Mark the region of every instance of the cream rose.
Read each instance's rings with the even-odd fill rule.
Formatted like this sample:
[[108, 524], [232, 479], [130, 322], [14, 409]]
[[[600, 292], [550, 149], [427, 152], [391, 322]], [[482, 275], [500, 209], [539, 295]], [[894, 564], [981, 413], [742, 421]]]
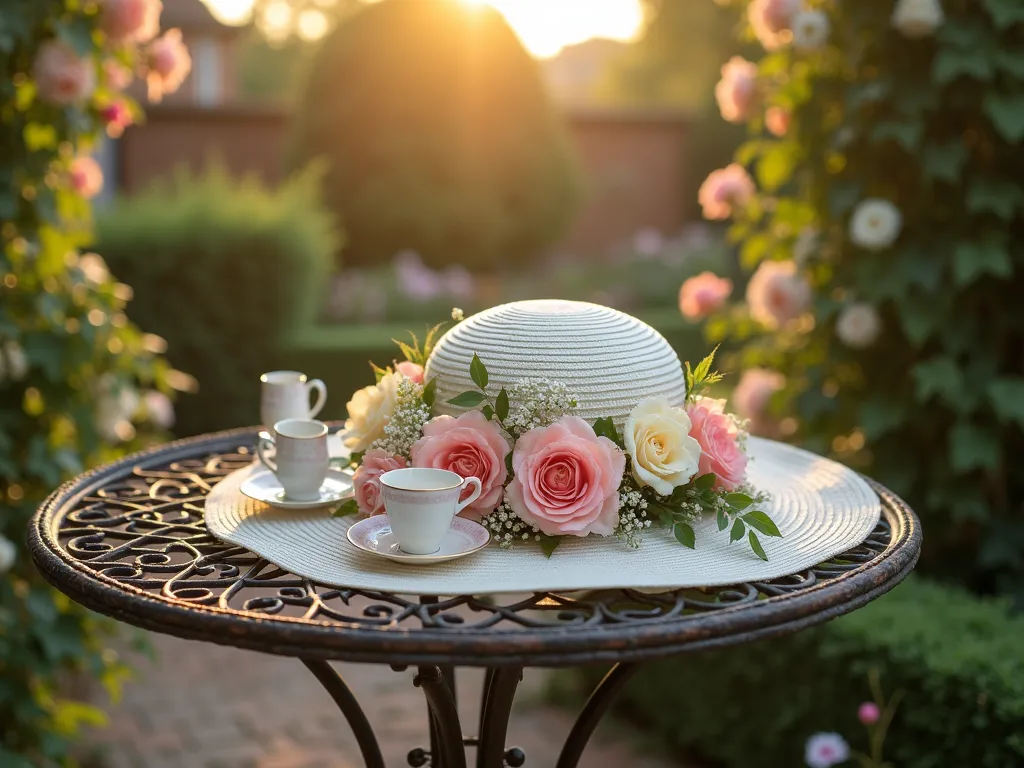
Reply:
[[642, 486], [651, 486], [659, 495], [669, 495], [675, 487], [686, 484], [698, 472], [701, 447], [697, 440], [690, 436], [692, 425], [691, 420], [684, 408], [671, 406], [666, 396], [645, 399], [633, 409], [626, 421], [624, 433], [625, 448], [631, 459], [633, 477]]
[[375, 385], [366, 387], [356, 392], [346, 406], [348, 414], [348, 418], [345, 423], [346, 434], [344, 439], [345, 445], [354, 451], [365, 451], [375, 441], [384, 435], [384, 428], [389, 422], [396, 408], [397, 400], [397, 388], [400, 374], [391, 373], [386, 375]]

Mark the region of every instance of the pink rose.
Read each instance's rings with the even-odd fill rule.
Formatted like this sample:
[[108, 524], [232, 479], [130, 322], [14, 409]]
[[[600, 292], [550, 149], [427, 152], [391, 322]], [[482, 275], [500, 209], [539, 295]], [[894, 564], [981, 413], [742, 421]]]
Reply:
[[409, 361], [403, 361], [396, 364], [396, 371], [401, 374], [414, 383], [423, 383], [424, 368], [420, 365]]
[[791, 121], [791, 114], [788, 110], [775, 106], [768, 109], [765, 115], [765, 124], [768, 131], [773, 135], [780, 138], [787, 135]]
[[125, 128], [133, 124], [133, 117], [126, 103], [122, 100], [116, 100], [100, 109], [100, 115], [106, 123], [106, 134], [112, 138], [119, 138], [123, 133]]
[[88, 156], [79, 156], [72, 160], [69, 171], [69, 178], [74, 191], [87, 199], [91, 199], [101, 191], [103, 186], [103, 173], [98, 163], [92, 158]]
[[715, 96], [724, 120], [735, 123], [742, 122], [751, 116], [756, 95], [757, 75], [757, 66], [739, 56], [733, 56], [721, 69], [721, 80], [715, 85]]
[[743, 483], [748, 459], [738, 442], [738, 433], [732, 420], [723, 412], [720, 404], [715, 400], [704, 399], [688, 406], [686, 410], [691, 420], [692, 426], [690, 434], [700, 445], [699, 474], [704, 475], [713, 472], [716, 476], [716, 487], [731, 491]]
[[151, 102], [160, 102], [164, 95], [175, 92], [180, 86], [191, 70], [191, 58], [187, 48], [182, 41], [181, 31], [177, 29], [170, 29], [162, 36], [151, 43], [147, 51], [146, 60], [148, 97]]
[[700, 274], [686, 280], [680, 289], [679, 304], [681, 313], [693, 321], [704, 317], [718, 309], [730, 295], [732, 290], [732, 281], [727, 278], [721, 278], [709, 271], [705, 271]]
[[779, 372], [761, 368], [751, 368], [743, 373], [733, 393], [732, 400], [736, 413], [742, 418], [750, 420], [751, 431], [765, 432], [771, 423], [767, 410], [771, 397], [786, 386], [786, 378]]
[[104, 61], [102, 65], [107, 86], [111, 89], [117, 91], [123, 90], [131, 83], [133, 76], [132, 71], [113, 58], [109, 58]]
[[765, 261], [760, 264], [748, 284], [746, 296], [751, 316], [768, 328], [774, 329], [798, 317], [810, 308], [812, 297], [810, 287], [805, 278], [800, 274], [794, 261]]
[[766, 50], [774, 50], [781, 46], [789, 38], [785, 33], [790, 29], [793, 18], [800, 9], [801, 0], [753, 0], [748, 9], [748, 19], [755, 34]]
[[745, 205], [755, 193], [754, 183], [747, 171], [740, 165], [734, 163], [724, 168], [713, 171], [701, 185], [698, 196], [704, 217], [711, 220], [725, 219], [732, 215], [734, 207]]
[[397, 456], [380, 449], [367, 451], [355, 473], [353, 479], [355, 498], [360, 512], [366, 515], [376, 515], [384, 512], [384, 501], [379, 480], [380, 476], [385, 472], [406, 467], [408, 462], [401, 456]]
[[36, 55], [33, 67], [33, 76], [36, 81], [39, 96], [44, 101], [58, 105], [67, 105], [85, 99], [91, 95], [95, 87], [96, 80], [93, 62], [90, 58], [80, 58], [67, 43], [56, 40], [48, 40], [41, 45]]
[[491, 512], [501, 501], [504, 485], [508, 475], [505, 459], [512, 448], [496, 423], [489, 421], [478, 411], [469, 411], [456, 418], [445, 416], [436, 417], [422, 427], [423, 437], [411, 447], [412, 466], [445, 469], [456, 473], [463, 477], [477, 477], [481, 483], [481, 495], [460, 514], [466, 517], [477, 517]]
[[591, 426], [580, 417], [566, 416], [549, 426], [530, 430], [518, 439], [513, 455], [514, 480], [508, 485], [507, 498], [512, 508], [520, 518], [548, 535], [564, 535], [585, 536], [592, 533], [607, 536], [613, 533], [619, 519], [619, 488], [625, 468], [625, 455], [609, 438], [597, 436]]
[[127, 42], [144, 43], [153, 39], [159, 33], [159, 19], [162, 9], [161, 0], [101, 0], [102, 9], [99, 21], [99, 25], [111, 41], [117, 43]]

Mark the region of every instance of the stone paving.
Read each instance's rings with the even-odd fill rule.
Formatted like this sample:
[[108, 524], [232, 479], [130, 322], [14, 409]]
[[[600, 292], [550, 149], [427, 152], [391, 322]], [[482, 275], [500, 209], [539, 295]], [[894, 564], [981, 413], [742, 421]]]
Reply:
[[[106, 768], [362, 768], [353, 734], [329, 697], [299, 661], [152, 634], [156, 661], [137, 660], [137, 679], [126, 686], [122, 700], [112, 708], [110, 727], [96, 733], [94, 741], [103, 745], [100, 764]], [[415, 746], [427, 746], [426, 713], [422, 692], [412, 686], [413, 670], [400, 673], [383, 666], [344, 664], [337, 665], [363, 705], [380, 741], [387, 766], [407, 766], [406, 753]], [[509, 731], [508, 746], [518, 746], [526, 752], [528, 768], [554, 767], [558, 751], [571, 725], [573, 716], [542, 701], [547, 671], [527, 670], [519, 691]], [[638, 736], [628, 726], [604, 720], [580, 763], [583, 768], [677, 768], [678, 764], [645, 752]], [[483, 672], [460, 672], [458, 695], [463, 723], [476, 723]]]

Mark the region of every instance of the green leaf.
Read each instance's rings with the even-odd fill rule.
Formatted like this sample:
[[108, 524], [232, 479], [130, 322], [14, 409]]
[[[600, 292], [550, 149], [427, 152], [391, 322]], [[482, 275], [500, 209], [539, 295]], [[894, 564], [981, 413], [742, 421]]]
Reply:
[[720, 509], [717, 514], [717, 523], [719, 531], [723, 531], [728, 527], [729, 523], [728, 517], [724, 511]]
[[945, 318], [945, 311], [942, 303], [935, 300], [934, 296], [930, 297], [913, 294], [906, 297], [897, 304], [901, 325], [908, 339], [915, 347], [919, 347], [932, 336]]
[[935, 57], [932, 70], [935, 81], [940, 85], [946, 85], [964, 74], [979, 80], [990, 80], [993, 75], [993, 67], [987, 52], [983, 47], [968, 49], [944, 48]]
[[540, 534], [540, 539], [539, 544], [546, 557], [550, 558], [553, 553], [561, 543], [562, 537], [560, 536], [549, 536], [544, 534]]
[[753, 530], [751, 530], [748, 536], [748, 540], [751, 548], [758, 557], [764, 561], [768, 561], [768, 558], [757, 536]]
[[994, 410], [999, 419], [1004, 422], [1014, 421], [1024, 429], [1024, 378], [1015, 378], [1005, 377], [996, 379], [990, 382], [987, 389], [988, 396]]
[[772, 144], [762, 153], [755, 170], [759, 188], [766, 192], [774, 192], [790, 179], [799, 159], [795, 144], [789, 142], [777, 142]]
[[879, 396], [873, 396], [862, 403], [859, 410], [859, 423], [869, 441], [878, 439], [901, 425], [909, 416], [902, 402], [892, 398]]
[[593, 427], [596, 435], [606, 437], [617, 445], [622, 446], [622, 442], [612, 419], [608, 417], [601, 417], [595, 421]]
[[914, 153], [919, 146], [924, 127], [923, 121], [919, 119], [912, 119], [898, 122], [894, 121], [886, 121], [878, 123], [871, 131], [869, 136], [872, 141], [880, 143], [886, 141], [892, 140], [910, 153]]
[[436, 401], [437, 379], [435, 375], [425, 386], [423, 392], [422, 399], [425, 405], [432, 407]]
[[93, 50], [92, 29], [92, 19], [88, 16], [76, 14], [67, 21], [58, 25], [56, 30], [59, 37], [71, 47], [79, 57], [85, 57], [91, 54]]
[[487, 420], [490, 421], [492, 420], [495, 414], [493, 409], [490, 404], [486, 404], [482, 407], [481, 411]]
[[1000, 457], [1000, 447], [998, 439], [992, 432], [965, 420], [961, 420], [954, 425], [949, 434], [949, 456], [951, 469], [961, 474], [977, 469], [985, 469], [993, 472], [998, 468]]
[[1002, 239], [997, 237], [990, 237], [977, 241], [962, 242], [955, 247], [953, 254], [953, 271], [954, 281], [957, 287], [963, 287], [972, 283], [982, 275], [987, 274], [1002, 278], [1010, 277], [1013, 272], [1013, 265], [1009, 251]]
[[503, 386], [498, 394], [496, 401], [496, 412], [500, 421], [504, 421], [508, 417], [510, 408], [509, 397], [506, 390]]
[[694, 489], [699, 490], [706, 490], [712, 488], [715, 484], [717, 478], [714, 473], [706, 473], [706, 474], [698, 476], [693, 482]]
[[1024, 139], [1024, 91], [1013, 94], [1001, 94], [994, 92], [989, 92], [984, 98], [983, 107], [999, 134], [1010, 144], [1015, 144]]
[[955, 183], [959, 182], [961, 170], [968, 156], [968, 149], [962, 141], [954, 141], [943, 145], [930, 145], [925, 148], [922, 155], [922, 166], [925, 176], [932, 179]]
[[471, 408], [476, 406], [485, 400], [486, 396], [482, 392], [471, 391], [466, 391], [447, 401], [449, 404], [464, 408]]
[[992, 212], [1004, 220], [1011, 220], [1016, 209], [1024, 200], [1024, 192], [1015, 182], [1007, 181], [998, 181], [991, 179], [982, 179], [973, 183], [969, 188], [966, 200], [967, 210], [972, 213]]
[[938, 396], [948, 403], [954, 403], [965, 385], [963, 372], [954, 359], [948, 356], [937, 356], [917, 364], [912, 370], [912, 375], [916, 385], [916, 398], [918, 402], [925, 403], [933, 397]]
[[358, 503], [353, 499], [348, 499], [331, 515], [336, 518], [342, 518], [350, 516], [359, 512]]
[[774, 522], [764, 511], [757, 510], [743, 515], [743, 520], [752, 528], [768, 536], [777, 537], [783, 536]]
[[657, 504], [652, 505], [658, 512], [658, 519], [666, 528], [670, 528], [674, 525], [674, 521], [671, 510], [664, 506]]
[[1006, 29], [1017, 23], [1024, 22], [1024, 5], [1018, 0], [983, 0], [983, 4], [995, 23], [999, 29]]
[[486, 389], [488, 382], [488, 374], [485, 366], [476, 353], [474, 353], [470, 366], [470, 371], [471, 377], [475, 384], [482, 390]]
[[741, 510], [747, 508], [753, 503], [753, 499], [749, 495], [737, 492], [724, 494], [725, 501], [735, 510]]
[[514, 474], [512, 458], [513, 458], [513, 453], [511, 450], [506, 453], [505, 458], [505, 464], [508, 475], [508, 479], [510, 480], [513, 478]]
[[730, 544], [742, 538], [746, 530], [745, 525], [742, 519], [736, 519], [731, 530], [730, 537]]
[[1008, 73], [1014, 78], [1018, 80], [1024, 80], [1024, 51], [1008, 48], [1004, 48], [994, 52], [997, 67]]
[[676, 523], [674, 530], [674, 535], [678, 542], [691, 549], [695, 549], [695, 531], [688, 523]]

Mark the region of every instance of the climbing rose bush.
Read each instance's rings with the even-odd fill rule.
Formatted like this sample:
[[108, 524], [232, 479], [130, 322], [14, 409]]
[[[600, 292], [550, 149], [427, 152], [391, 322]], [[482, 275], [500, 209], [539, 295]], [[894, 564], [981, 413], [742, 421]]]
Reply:
[[[753, 274], [741, 298], [705, 319], [711, 341], [731, 339], [739, 350], [730, 366], [750, 369], [739, 380], [737, 408], [763, 433], [790, 438], [867, 472], [913, 502], [927, 529], [923, 567], [952, 573], [979, 589], [1013, 591], [1024, 600], [1024, 461], [1024, 331], [1019, 304], [1024, 286], [1024, 60], [1021, 43], [1024, 7], [1018, 0], [753, 0], [718, 0], [738, 10], [746, 38], [764, 49], [757, 61], [728, 61], [716, 93], [725, 121], [745, 120], [750, 133], [729, 167], [713, 172], [700, 191], [706, 218], [730, 220], [742, 267]], [[688, 305], [691, 319], [704, 316]]]
[[168, 34], [176, 56], [173, 77], [161, 75], [164, 86], [180, 83], [188, 61], [173, 30], [158, 38], [159, 0], [103, 0], [98, 3], [33, 0], [5, 4], [0, 16], [0, 146], [0, 416], [0, 764], [6, 768], [44, 768], [72, 764], [68, 749], [82, 726], [103, 724], [104, 713], [68, 696], [67, 672], [85, 673], [114, 693], [127, 671], [104, 641], [110, 626], [49, 588], [34, 569], [24, 545], [29, 517], [45, 495], [69, 476], [157, 439], [173, 421], [172, 390], [192, 386], [188, 376], [172, 370], [161, 356], [165, 341], [133, 326], [123, 312], [132, 290], [114, 280], [100, 256], [83, 252], [92, 237], [89, 200], [103, 189], [103, 172], [93, 153], [104, 132], [114, 137], [142, 116], [139, 106], [122, 92], [134, 77], [149, 78]]

